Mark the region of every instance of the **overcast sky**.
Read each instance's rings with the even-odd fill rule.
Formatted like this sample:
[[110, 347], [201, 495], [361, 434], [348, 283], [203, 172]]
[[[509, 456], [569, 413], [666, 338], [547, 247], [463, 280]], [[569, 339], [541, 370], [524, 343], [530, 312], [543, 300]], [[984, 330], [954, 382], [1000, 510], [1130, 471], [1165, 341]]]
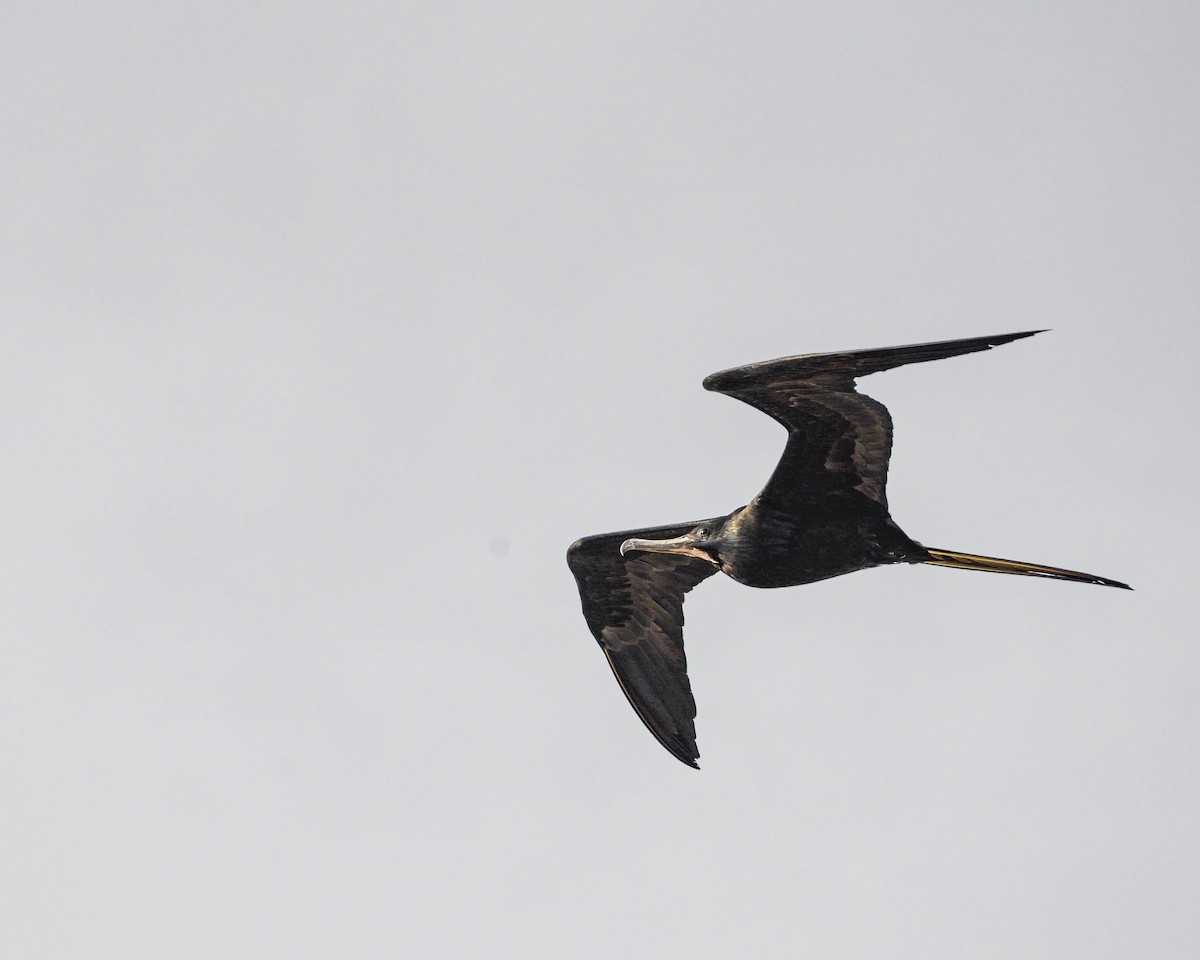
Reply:
[[[162, 4], [25, 3], [9, 12], [0, 41], [0, 651], [0, 948], [21, 959], [70, 957], [1185, 958], [1200, 954], [1200, 647], [1196, 608], [1200, 74], [1195, 3], [408, 2]], [[718, 576], [689, 598], [687, 636], [703, 770], [687, 770], [657, 745], [625, 703], [587, 629], [563, 554], [579, 535], [717, 515], [747, 502], [770, 474], [785, 436], [766, 416], [699, 386], [710, 371], [770, 357], [1049, 327], [1052, 332], [977, 355], [910, 367], [863, 381], [897, 422], [889, 499], [899, 525], [928, 545], [1071, 567], [1133, 583], [1137, 592], [922, 567], [878, 569], [793, 590], [752, 591]]]

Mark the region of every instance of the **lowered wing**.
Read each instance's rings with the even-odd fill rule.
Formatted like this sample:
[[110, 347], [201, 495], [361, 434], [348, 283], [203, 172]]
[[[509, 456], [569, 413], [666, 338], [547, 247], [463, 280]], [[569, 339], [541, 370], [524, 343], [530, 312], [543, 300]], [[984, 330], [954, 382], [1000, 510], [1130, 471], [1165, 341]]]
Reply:
[[683, 535], [704, 521], [583, 537], [569, 548], [567, 559], [578, 585], [585, 617], [629, 703], [649, 730], [672, 755], [689, 766], [699, 767], [694, 722], [696, 709], [687, 675], [682, 633], [684, 596], [697, 584], [717, 572], [716, 567], [701, 559], [677, 554], [637, 552], [622, 557], [619, 546], [629, 538], [668, 539]]

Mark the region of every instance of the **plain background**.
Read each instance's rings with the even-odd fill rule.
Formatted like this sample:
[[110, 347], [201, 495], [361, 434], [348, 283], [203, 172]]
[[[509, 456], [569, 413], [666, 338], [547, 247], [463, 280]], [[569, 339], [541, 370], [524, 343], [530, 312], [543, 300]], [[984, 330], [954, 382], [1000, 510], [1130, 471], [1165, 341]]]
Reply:
[[[1200, 14], [1195, 3], [147, 3], [31, 3], [9, 10], [0, 44], [0, 484], [0, 750], [0, 942], [11, 957], [1195, 957], [1200, 950], [1200, 643], [1196, 638], [1197, 312]], [[689, 771], [659, 748], [626, 705], [585, 626], [563, 554], [579, 535], [714, 515], [746, 502], [773, 468], [784, 434], [762, 414], [699, 387], [714, 369], [784, 355], [1053, 327], [1053, 332], [987, 353], [883, 374], [863, 384], [894, 413], [893, 515], [926, 544], [1084, 569], [1133, 583], [1137, 593], [922, 567], [879, 569], [795, 590], [752, 591], [717, 577], [689, 598], [687, 635], [704, 770]]]

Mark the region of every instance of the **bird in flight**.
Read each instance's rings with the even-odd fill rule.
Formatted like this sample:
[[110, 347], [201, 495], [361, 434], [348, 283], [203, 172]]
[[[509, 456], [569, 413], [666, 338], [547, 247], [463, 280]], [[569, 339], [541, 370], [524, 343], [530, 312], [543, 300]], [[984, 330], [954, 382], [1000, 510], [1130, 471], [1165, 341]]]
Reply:
[[892, 422], [885, 405], [856, 391], [855, 378], [912, 363], [941, 359], [988, 349], [1044, 331], [1027, 332], [870, 350], [788, 357], [742, 366], [712, 374], [702, 382], [706, 389], [730, 395], [770, 415], [789, 431], [781, 461], [760, 493], [745, 506], [715, 518], [584, 537], [570, 546], [566, 559], [579, 587], [584, 616], [629, 703], [649, 730], [675, 758], [697, 769], [696, 709], [687, 674], [682, 632], [684, 595], [718, 571], [747, 586], [764, 588], [800, 585], [884, 564], [919, 563], [970, 570], [1048, 578], [1132, 589], [1124, 583], [1077, 571], [927, 547], [907, 536], [889, 515], [885, 486], [892, 441]]

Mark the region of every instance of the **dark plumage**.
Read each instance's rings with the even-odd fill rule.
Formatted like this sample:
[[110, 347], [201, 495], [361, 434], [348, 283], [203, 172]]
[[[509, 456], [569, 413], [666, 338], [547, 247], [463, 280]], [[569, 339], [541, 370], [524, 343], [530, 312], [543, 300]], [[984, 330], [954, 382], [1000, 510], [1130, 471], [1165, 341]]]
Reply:
[[892, 421], [884, 405], [855, 391], [855, 378], [899, 366], [980, 351], [1041, 332], [1029, 332], [872, 350], [788, 357], [717, 372], [704, 380], [705, 388], [738, 398], [777, 419], [790, 433], [782, 458], [762, 491], [744, 508], [707, 520], [586, 537], [571, 545], [566, 558], [579, 586], [584, 615], [629, 702], [653, 735], [679, 760], [696, 768], [698, 755], [693, 719], [697, 712], [687, 676], [682, 634], [684, 597], [693, 587], [719, 571], [750, 587], [781, 587], [807, 583], [878, 565], [905, 562], [1069, 580], [1129, 589], [1126, 584], [1093, 575], [1051, 567], [928, 548], [907, 536], [889, 517], [885, 479], [892, 445]]

